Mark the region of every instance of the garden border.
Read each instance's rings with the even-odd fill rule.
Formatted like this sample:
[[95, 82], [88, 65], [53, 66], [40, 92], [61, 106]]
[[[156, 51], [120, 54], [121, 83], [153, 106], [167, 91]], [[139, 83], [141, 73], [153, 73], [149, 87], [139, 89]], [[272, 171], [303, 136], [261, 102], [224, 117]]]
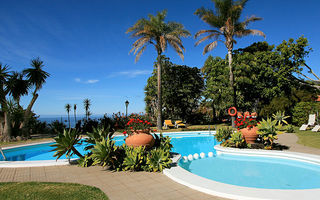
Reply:
[[[166, 169], [162, 172], [164, 174], [173, 180], [179, 183], [199, 191], [216, 196], [233, 199], [249, 199], [247, 200], [258, 199], [262, 200], [271, 199], [286, 199], [290, 200], [297, 199], [297, 200], [304, 199], [313, 199], [320, 196], [320, 189], [311, 189], [293, 190], [271, 189], [265, 189], [245, 187], [228, 184], [223, 183], [204, 178], [194, 174], [184, 169], [177, 164], [181, 158], [180, 154], [173, 158], [174, 165], [170, 169]], [[243, 155], [250, 156], [275, 157], [285, 159], [289, 159], [298, 160], [302, 162], [307, 162], [320, 165], [320, 156], [313, 155], [309, 154], [299, 153], [285, 152], [269, 150], [238, 149], [221, 147], [219, 144], [214, 147], [216, 150], [218, 155], [223, 154]]]

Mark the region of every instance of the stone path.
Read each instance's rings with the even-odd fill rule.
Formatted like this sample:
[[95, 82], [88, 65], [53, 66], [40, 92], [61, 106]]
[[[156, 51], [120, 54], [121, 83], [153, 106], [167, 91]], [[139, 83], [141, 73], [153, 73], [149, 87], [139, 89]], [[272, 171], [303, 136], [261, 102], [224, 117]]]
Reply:
[[[17, 168], [0, 168], [0, 182], [20, 182], [31, 181], [54, 182], [66, 182], [77, 183], [94, 186], [99, 188], [108, 195], [111, 200], [140, 200], [151, 199], [155, 200], [159, 199], [163, 200], [178, 199], [189, 200], [196, 199], [194, 200], [223, 199], [218, 197], [212, 196], [199, 192], [177, 183], [160, 173], [138, 172], [113, 172], [104, 170], [100, 167], [81, 168], [76, 166], [55, 166], [53, 167], [39, 167]], [[320, 149], [311, 148], [295, 143], [298, 139], [296, 135], [292, 134], [281, 134], [279, 138], [278, 142], [282, 144], [290, 147], [289, 151], [294, 151], [298, 152], [316, 154], [320, 155]]]

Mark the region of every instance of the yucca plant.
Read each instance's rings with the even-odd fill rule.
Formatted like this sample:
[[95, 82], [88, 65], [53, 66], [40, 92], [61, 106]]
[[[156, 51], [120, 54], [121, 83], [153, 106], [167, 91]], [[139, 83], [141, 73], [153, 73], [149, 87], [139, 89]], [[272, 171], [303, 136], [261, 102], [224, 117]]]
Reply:
[[289, 123], [285, 120], [291, 116], [285, 116], [285, 112], [277, 111], [276, 114], [274, 114], [272, 115], [273, 119], [277, 122], [278, 126], [282, 125], [282, 123], [287, 124]]
[[164, 150], [165, 149], [154, 149], [150, 151], [148, 155], [146, 164], [147, 164], [148, 171], [152, 171], [155, 172], [159, 171], [162, 172], [164, 168], [169, 168], [172, 161], [170, 158], [170, 154], [169, 152]]
[[106, 129], [104, 126], [100, 127], [97, 128], [93, 127], [93, 131], [89, 133], [89, 132], [87, 133], [88, 137], [88, 138], [85, 139], [85, 142], [88, 143], [88, 146], [85, 147], [85, 151], [86, 150], [92, 149], [97, 142], [102, 142], [104, 138], [105, 139], [108, 139], [106, 138], [112, 139], [114, 132], [114, 130], [110, 128], [110, 124]]
[[53, 139], [57, 142], [54, 144], [50, 146], [55, 147], [52, 151], [56, 151], [54, 155], [52, 156], [57, 157], [57, 160], [62, 156], [65, 154], [67, 158], [69, 158], [74, 154], [78, 156], [79, 158], [83, 158], [83, 157], [75, 147], [76, 145], [80, 144], [81, 139], [80, 135], [78, 131], [74, 129], [70, 129], [68, 130], [64, 129], [62, 133], [59, 133], [57, 137], [56, 137]]
[[125, 150], [125, 157], [123, 163], [123, 170], [138, 171], [142, 169], [146, 161], [145, 154], [145, 147], [141, 146], [135, 148], [131, 147], [127, 147]]
[[276, 128], [277, 121], [275, 120], [270, 119], [272, 118], [267, 118], [267, 120], [261, 119], [263, 120], [259, 122], [261, 123], [257, 125], [258, 129], [259, 129], [257, 133], [260, 135], [265, 146], [268, 147], [272, 148], [273, 143], [274, 145], [274, 140], [277, 140], [278, 138], [277, 134], [279, 133]]

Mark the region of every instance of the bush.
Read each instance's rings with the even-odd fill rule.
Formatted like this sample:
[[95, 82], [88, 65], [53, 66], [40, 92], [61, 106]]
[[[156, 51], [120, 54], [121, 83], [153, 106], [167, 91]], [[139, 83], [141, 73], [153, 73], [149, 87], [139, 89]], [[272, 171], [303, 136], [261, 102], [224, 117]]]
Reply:
[[289, 125], [286, 126], [286, 132], [289, 133], [294, 133], [294, 126], [289, 124]]
[[153, 171], [151, 172], [163, 171], [164, 168], [169, 168], [172, 161], [170, 158], [170, 152], [160, 148], [158, 149], [154, 149], [149, 152], [147, 158], [146, 167], [146, 171]]
[[230, 138], [232, 133], [233, 133], [233, 129], [228, 127], [227, 128], [223, 127], [224, 128], [219, 128], [217, 132], [214, 136], [218, 142], [223, 142], [229, 139]]
[[309, 114], [316, 114], [320, 109], [320, 104], [315, 102], [301, 102], [297, 104], [296, 105], [293, 109], [293, 117], [292, 121], [294, 125], [300, 126], [303, 124], [308, 122]]
[[267, 120], [265, 120], [263, 119], [258, 126], [258, 130], [259, 128], [258, 134], [261, 136], [263, 144], [265, 145], [265, 148], [271, 149], [273, 146], [273, 142], [278, 139], [277, 135], [277, 131], [276, 127], [277, 121], [275, 120], [271, 120], [271, 118], [267, 118]]

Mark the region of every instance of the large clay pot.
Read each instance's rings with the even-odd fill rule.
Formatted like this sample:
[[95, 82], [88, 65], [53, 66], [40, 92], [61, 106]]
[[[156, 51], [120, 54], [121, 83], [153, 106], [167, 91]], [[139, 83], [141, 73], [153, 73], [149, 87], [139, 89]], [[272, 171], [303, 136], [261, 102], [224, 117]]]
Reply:
[[141, 133], [135, 133], [127, 137], [125, 141], [126, 145], [136, 147], [140, 146], [151, 147], [153, 146], [155, 141], [153, 136], [152, 135], [148, 133], [144, 133], [140, 132]]
[[246, 128], [240, 129], [241, 132], [243, 136], [244, 137], [247, 144], [251, 144], [255, 143], [256, 140], [258, 136], [257, 132], [258, 130], [258, 128], [254, 126], [255, 127], [250, 128]]

